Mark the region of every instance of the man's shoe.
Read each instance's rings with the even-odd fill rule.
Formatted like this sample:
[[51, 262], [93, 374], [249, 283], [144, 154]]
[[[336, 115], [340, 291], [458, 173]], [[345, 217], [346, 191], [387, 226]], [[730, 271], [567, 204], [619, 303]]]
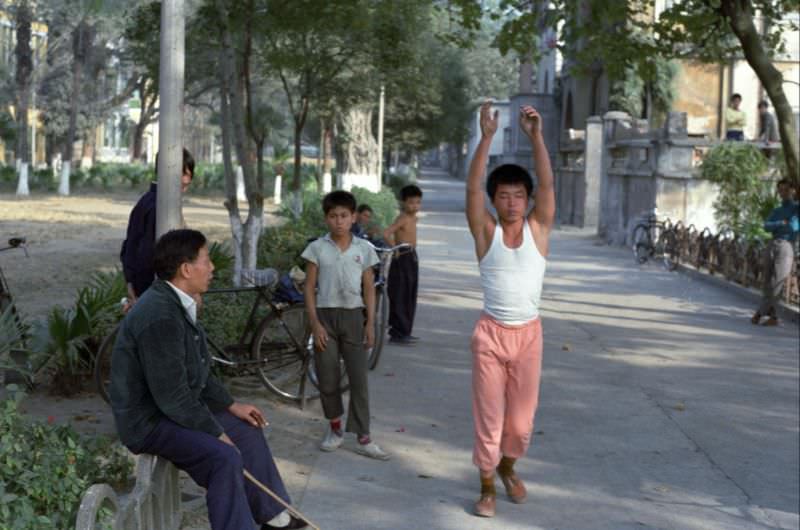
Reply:
[[751, 323], [754, 325], [758, 325], [762, 317], [762, 315], [758, 312], [756, 312], [751, 318]]
[[399, 337], [391, 336], [389, 340], [390, 345], [391, 344], [402, 345], [410, 345], [414, 342], [412, 340], [405, 336], [403, 337]]
[[404, 337], [411, 342], [417, 342], [420, 340], [419, 337], [418, 337], [411, 335]]
[[526, 502], [527, 492], [524, 483], [514, 472], [508, 475], [499, 475], [505, 487], [507, 494], [512, 502], [519, 504]]
[[291, 516], [289, 524], [285, 526], [280, 526], [280, 527], [267, 524], [267, 523], [262, 524], [261, 530], [296, 530], [303, 529], [308, 527], [308, 523], [302, 519]]
[[481, 517], [492, 517], [495, 515], [496, 503], [496, 495], [492, 494], [482, 494], [479, 500], [474, 504], [474, 515]]
[[329, 425], [325, 435], [319, 446], [320, 450], [327, 452], [331, 452], [336, 450], [343, 442], [344, 438], [343, 434], [341, 435], [337, 434]]
[[390, 460], [390, 455], [379, 447], [375, 442], [370, 441], [369, 443], [365, 444], [358, 443], [355, 448], [355, 452], [362, 455], [379, 460]]
[[765, 321], [764, 326], [776, 326], [779, 324], [779, 320], [777, 317], [771, 316], [770, 316], [766, 322]]

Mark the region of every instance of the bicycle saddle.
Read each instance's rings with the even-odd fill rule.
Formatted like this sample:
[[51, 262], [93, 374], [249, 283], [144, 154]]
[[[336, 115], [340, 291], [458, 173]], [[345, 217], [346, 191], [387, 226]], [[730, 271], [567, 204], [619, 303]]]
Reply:
[[26, 238], [22, 237], [16, 237], [8, 240], [8, 244], [12, 247], [18, 247], [25, 244], [26, 242]]

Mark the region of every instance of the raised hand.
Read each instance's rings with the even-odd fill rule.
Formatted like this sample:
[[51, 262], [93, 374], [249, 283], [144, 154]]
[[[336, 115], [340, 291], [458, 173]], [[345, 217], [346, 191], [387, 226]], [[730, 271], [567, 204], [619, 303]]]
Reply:
[[480, 127], [483, 138], [491, 138], [496, 133], [499, 121], [499, 111], [495, 110], [493, 114], [491, 111], [491, 101], [486, 101], [481, 105], [480, 112]]
[[523, 106], [520, 110], [520, 126], [527, 136], [532, 140], [535, 134], [541, 133], [542, 128], [542, 122], [541, 117], [536, 109], [530, 106]]

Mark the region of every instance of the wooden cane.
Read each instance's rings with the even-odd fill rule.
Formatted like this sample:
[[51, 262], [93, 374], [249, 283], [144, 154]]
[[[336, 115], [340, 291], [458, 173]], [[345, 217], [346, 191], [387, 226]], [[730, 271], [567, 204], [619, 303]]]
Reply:
[[244, 471], [244, 476], [260, 489], [266, 493], [284, 507], [292, 515], [305, 521], [309, 526], [315, 530], [322, 530], [301, 512], [287, 503], [252, 475], [246, 468]]

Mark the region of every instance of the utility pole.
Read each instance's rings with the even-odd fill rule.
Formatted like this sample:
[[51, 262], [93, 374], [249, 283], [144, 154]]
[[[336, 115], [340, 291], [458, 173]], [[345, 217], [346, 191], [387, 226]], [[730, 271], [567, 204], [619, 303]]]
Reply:
[[379, 108], [379, 119], [378, 142], [378, 156], [379, 154], [377, 185], [378, 191], [383, 180], [383, 175], [382, 171], [383, 167], [383, 147], [384, 125], [385, 94], [385, 86], [381, 85], [380, 91]]
[[160, 101], [159, 130], [158, 183], [156, 221], [156, 234], [157, 238], [166, 232], [180, 227], [181, 219], [181, 182], [183, 151], [182, 131], [185, 53], [185, 31], [184, 0], [163, 0], [161, 8], [160, 75], [159, 97]]

